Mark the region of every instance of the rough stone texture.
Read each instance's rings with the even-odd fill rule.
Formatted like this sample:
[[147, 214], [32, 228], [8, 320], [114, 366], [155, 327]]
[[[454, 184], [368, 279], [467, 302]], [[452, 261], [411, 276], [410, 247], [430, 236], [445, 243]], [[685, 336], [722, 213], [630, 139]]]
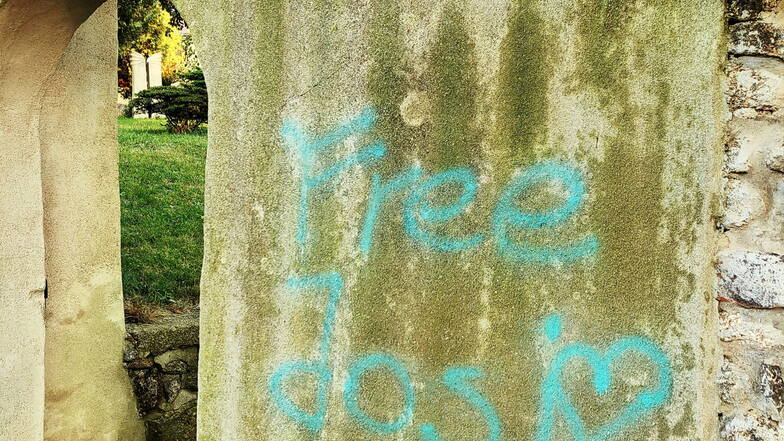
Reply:
[[749, 221], [753, 219], [766, 211], [765, 201], [761, 192], [751, 183], [735, 179], [730, 179], [725, 183], [724, 190], [727, 196], [726, 203], [726, 207], [723, 219], [722, 226], [728, 229], [747, 225]]
[[784, 144], [780, 144], [780, 145], [772, 147], [768, 152], [766, 160], [766, 164], [770, 169], [775, 171], [784, 173]]
[[770, 308], [784, 307], [784, 257], [776, 255], [768, 255], [750, 252], [730, 251], [725, 251], [719, 254], [717, 266], [719, 278], [718, 292], [722, 297], [735, 300], [749, 307]]
[[[784, 364], [784, 277], [784, 178], [777, 169], [784, 142], [784, 115], [781, 110], [782, 88], [782, 37], [784, 4], [780, 1], [745, 1], [729, 2], [729, 21], [745, 21], [730, 26], [730, 46], [728, 102], [734, 116], [729, 122], [726, 143], [725, 177], [732, 185], [725, 186], [725, 217], [719, 225], [722, 231], [722, 247], [717, 256], [716, 294], [721, 301], [719, 337], [722, 343], [723, 363], [718, 379], [720, 390], [720, 440], [725, 441], [778, 441], [784, 438], [782, 368]], [[751, 206], [757, 207], [754, 215], [738, 216], [739, 212], [751, 213]], [[726, 222], [728, 217], [743, 218], [743, 222]], [[765, 205], [760, 211], [760, 199]]]
[[184, 314], [165, 317], [150, 324], [129, 324], [124, 357], [137, 399], [140, 412], [143, 416], [147, 431], [147, 441], [192, 441], [196, 439], [196, 423], [198, 380], [198, 314]]
[[767, 157], [765, 165], [769, 167], [777, 154], [784, 154], [784, 127], [777, 118], [767, 117], [752, 118], [734, 118], [728, 124], [727, 155], [725, 166], [725, 173], [746, 173], [752, 171], [752, 164], [758, 166], [760, 158]]
[[130, 384], [121, 362], [125, 332], [121, 283], [118, 166], [115, 102], [116, 98], [116, 53], [117, 1], [107, 1], [76, 32], [54, 74], [48, 80], [41, 108], [46, 109], [40, 120], [41, 161], [48, 298], [46, 302], [46, 348], [45, 355], [46, 411], [44, 439], [52, 441], [135, 441], [144, 439], [144, 428], [138, 416]]
[[781, 3], [781, 0], [727, 0], [727, 17], [730, 23], [741, 21], [757, 20], [767, 14], [775, 12]]
[[781, 427], [784, 393], [782, 386], [781, 370], [784, 365], [784, 317], [779, 310], [756, 310], [746, 309], [738, 305], [723, 303], [721, 307], [719, 336], [723, 344], [724, 360], [719, 378], [722, 404], [721, 423], [721, 439], [725, 441], [773, 441], [782, 439], [784, 432]]
[[[210, 92], [210, 144], [207, 163], [199, 425], [199, 441], [376, 439], [344, 406], [343, 390], [351, 363], [368, 353], [385, 352], [399, 358], [411, 375], [417, 402], [412, 422], [392, 439], [418, 440], [421, 425], [432, 421], [446, 440], [469, 440], [487, 437], [481, 415], [438, 381], [446, 368], [457, 365], [478, 366], [486, 376], [471, 383], [498, 411], [505, 439], [532, 439], [542, 416], [540, 386], [556, 351], [577, 340], [603, 349], [625, 335], [646, 335], [664, 349], [675, 369], [671, 399], [662, 409], [621, 424], [621, 440], [708, 440], [716, 437], [715, 345], [709, 274], [711, 193], [718, 189], [722, 105], [720, 63], [723, 58], [723, 4], [719, 1], [503, 1], [252, 2], [229, 0], [176, 0], [192, 30]], [[455, 166], [478, 172], [479, 192], [469, 211], [434, 230], [460, 237], [488, 231], [496, 200], [511, 178], [534, 163], [553, 159], [574, 165], [585, 177], [589, 194], [578, 214], [562, 225], [515, 236], [515, 241], [531, 240], [538, 246], [564, 246], [594, 234], [601, 245], [596, 255], [573, 264], [543, 265], [508, 261], [500, 256], [492, 238], [468, 252], [440, 253], [424, 247], [404, 232], [400, 213], [405, 191], [386, 201], [367, 258], [358, 248], [372, 172], [385, 181], [416, 163], [429, 175]], [[293, 292], [285, 287], [288, 277], [338, 270], [347, 287], [335, 310], [334, 333], [327, 356], [334, 376], [328, 390], [326, 426], [318, 437], [286, 415], [271, 396], [269, 378], [286, 360], [316, 360], [327, 295], [322, 288]], [[295, 151], [280, 137], [283, 121], [299, 122], [310, 139], [341, 125], [370, 105], [380, 117], [372, 129], [318, 155], [316, 170], [322, 170], [380, 138], [389, 150], [384, 159], [346, 172], [307, 202], [309, 241], [299, 247], [296, 237], [303, 168]], [[649, 363], [642, 359], [618, 363], [642, 376], [632, 380], [620, 373], [612, 396], [596, 401], [590, 386], [579, 389], [576, 368], [570, 377], [580, 413], [592, 430], [614, 417], [636, 395], [627, 381], [649, 384]], [[363, 383], [360, 404], [365, 412], [387, 421], [401, 412], [400, 393], [393, 376], [382, 372]], [[542, 319], [557, 312], [565, 317], [563, 339], [550, 345], [541, 334]], [[314, 408], [312, 381], [288, 386], [311, 412]], [[568, 439], [568, 427], [558, 420], [559, 438]]]
[[730, 110], [738, 113], [739, 109], [751, 109], [771, 113], [780, 111], [784, 106], [784, 61], [776, 59], [745, 56], [731, 59], [729, 65], [729, 88], [732, 92], [729, 101]]
[[724, 170], [725, 176], [724, 190], [725, 194], [724, 212], [719, 224], [732, 249], [747, 250], [769, 254], [784, 254], [784, 175], [776, 170], [776, 159], [784, 144], [784, 115], [772, 114], [765, 111], [754, 111], [747, 115], [736, 115], [729, 121], [725, 150], [727, 154]]
[[54, 71], [75, 31], [101, 4], [102, 0], [5, 0], [0, 3], [0, 116], [0, 237], [0, 383], [0, 428], [4, 441], [39, 441], [43, 438], [44, 422], [44, 301], [45, 285], [44, 240], [40, 142], [38, 127], [42, 96], [47, 80]]
[[187, 314], [169, 315], [149, 324], [127, 324], [127, 333], [133, 343], [129, 348], [126, 344], [125, 358], [126, 362], [136, 358], [145, 358], [152, 354], [160, 354], [175, 348], [193, 346], [198, 345], [199, 337], [199, 328], [198, 315]]
[[734, 24], [730, 26], [730, 53], [737, 55], [762, 55], [781, 58], [784, 57], [784, 29], [773, 24], [759, 21], [751, 21]]

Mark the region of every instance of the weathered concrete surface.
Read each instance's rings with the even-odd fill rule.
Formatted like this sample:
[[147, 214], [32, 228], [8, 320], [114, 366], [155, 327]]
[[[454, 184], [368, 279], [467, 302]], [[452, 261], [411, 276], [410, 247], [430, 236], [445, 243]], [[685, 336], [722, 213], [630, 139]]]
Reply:
[[120, 213], [116, 124], [116, 53], [117, 5], [115, 0], [110, 0], [100, 7], [76, 32], [54, 74], [47, 79], [40, 124], [44, 233], [48, 295], [45, 305], [46, 340], [45, 363], [46, 405], [44, 439], [48, 441], [139, 441], [144, 439], [144, 427], [138, 416], [131, 386], [122, 362], [125, 333], [120, 266]]
[[[718, 185], [722, 113], [720, 64], [725, 56], [722, 1], [490, 1], [262, 2], [178, 0], [193, 32], [210, 91], [210, 142], [207, 170], [198, 427], [200, 441], [237, 440], [438, 439], [535, 439], [711, 440], [716, 438], [715, 306], [711, 302], [711, 202]], [[428, 177], [454, 167], [465, 167], [438, 178], [466, 184], [427, 198], [431, 181], [413, 192], [404, 184], [392, 197], [371, 188], [371, 175], [378, 172], [382, 185], [404, 170], [416, 181], [417, 163]], [[559, 179], [572, 188], [565, 193], [580, 207], [569, 217], [517, 218], [513, 206], [546, 211], [565, 204]], [[359, 150], [365, 167], [351, 167], [316, 192], [317, 174]], [[528, 200], [507, 188], [522, 173], [546, 173], [553, 186], [539, 185]], [[354, 136], [326, 138], [311, 170], [303, 162], [303, 147], [337, 127]], [[360, 241], [371, 200], [383, 201], [367, 254]], [[387, 368], [357, 376], [364, 363], [386, 363]], [[418, 195], [436, 205], [452, 205], [452, 210], [427, 210]], [[558, 364], [570, 351], [584, 360]], [[625, 356], [597, 356], [609, 348]], [[587, 193], [579, 205], [582, 179]], [[303, 223], [300, 206], [309, 209]]]
[[12, 441], [40, 441], [43, 436], [44, 415], [44, 242], [42, 221], [41, 162], [38, 133], [38, 118], [45, 81], [52, 73], [77, 27], [96, 9], [102, 0], [7, 0], [0, 2], [0, 126], [0, 382], [0, 425], [4, 439]]

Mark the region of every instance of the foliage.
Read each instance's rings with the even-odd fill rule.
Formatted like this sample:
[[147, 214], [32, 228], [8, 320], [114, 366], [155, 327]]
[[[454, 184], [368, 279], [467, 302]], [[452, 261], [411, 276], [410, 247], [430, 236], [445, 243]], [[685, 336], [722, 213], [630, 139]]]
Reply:
[[184, 34], [183, 35], [183, 40], [182, 45], [184, 52], [184, 70], [195, 70], [201, 68], [196, 55], [195, 47], [192, 34], [189, 32]]
[[130, 98], [131, 92], [130, 84], [131, 75], [128, 57], [131, 51], [136, 51], [147, 57], [158, 52], [162, 54], [161, 74], [164, 85], [168, 85], [175, 81], [178, 73], [187, 70], [191, 70], [199, 66], [192, 62], [192, 49], [180, 30], [185, 28], [185, 22], [171, 3], [166, 0], [120, 0], [118, 7], [119, 19], [118, 23], [119, 27], [118, 33], [119, 41], [118, 77], [127, 84], [120, 82], [119, 91], [125, 98]]
[[183, 29], [187, 28], [187, 24], [184, 19], [174, 5], [171, 0], [159, 0], [160, 4], [170, 15], [170, 24], [174, 27], [179, 29]]
[[147, 56], [164, 51], [166, 47], [172, 45], [173, 41], [167, 40], [173, 38], [172, 35], [179, 35], [178, 30], [172, 27], [170, 23], [170, 15], [157, 4], [152, 11], [152, 19], [147, 23], [145, 28], [130, 45], [129, 48]]
[[157, 5], [159, 8], [158, 0], [120, 0], [118, 4], [118, 34], [120, 54], [125, 55], [131, 50], [134, 44], [146, 31], [151, 24], [157, 19], [158, 14]]
[[[126, 54], [133, 46], [148, 30], [155, 23], [158, 28], [161, 23], [161, 17], [166, 17], [170, 29], [184, 29], [187, 25], [170, 0], [120, 0], [118, 4], [118, 35], [121, 54]], [[162, 11], [168, 15], [163, 16]]]
[[122, 271], [124, 291], [129, 300], [145, 303], [161, 303], [198, 299], [202, 249], [204, 169], [207, 144], [206, 129], [189, 134], [177, 135], [168, 133], [159, 120], [119, 118], [121, 223], [122, 227]]
[[134, 116], [135, 111], [130, 102], [122, 108], [122, 116], [126, 118], [133, 118]]
[[175, 85], [150, 88], [139, 93], [137, 97], [132, 100], [130, 104], [137, 112], [144, 112], [151, 116], [155, 114], [165, 115], [168, 129], [174, 133], [189, 133], [207, 121], [208, 105], [206, 84], [201, 70], [194, 70], [181, 76], [181, 82]]
[[187, 69], [186, 60], [186, 49], [184, 45], [184, 40], [182, 35], [179, 31], [175, 31], [170, 35], [163, 38], [161, 42], [162, 52], [162, 77], [164, 86], [175, 82], [179, 73]]

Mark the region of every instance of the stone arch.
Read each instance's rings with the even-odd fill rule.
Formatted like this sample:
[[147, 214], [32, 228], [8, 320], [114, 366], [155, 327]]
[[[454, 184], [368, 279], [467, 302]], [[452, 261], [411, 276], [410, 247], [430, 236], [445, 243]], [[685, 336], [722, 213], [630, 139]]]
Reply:
[[116, 0], [9, 0], [0, 3], [0, 157], [0, 301], [0, 384], [0, 424], [5, 438], [13, 441], [68, 440], [142, 440], [144, 431], [136, 414], [129, 383], [121, 364], [124, 333], [119, 257], [119, 207], [115, 124], [116, 106]]

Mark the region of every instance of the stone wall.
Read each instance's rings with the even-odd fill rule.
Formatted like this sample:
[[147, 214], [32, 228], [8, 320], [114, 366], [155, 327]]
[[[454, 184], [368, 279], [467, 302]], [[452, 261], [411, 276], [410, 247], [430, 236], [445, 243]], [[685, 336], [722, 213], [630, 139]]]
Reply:
[[198, 433], [201, 441], [398, 439], [537, 439], [712, 440], [717, 436], [715, 307], [712, 301], [713, 212], [720, 175], [723, 127], [724, 6], [722, 0], [580, 0], [311, 1], [174, 0], [192, 30], [210, 92], [210, 134], [206, 173]]
[[728, 6], [730, 35], [727, 98], [729, 109], [723, 186], [725, 195], [723, 216], [717, 224], [720, 234], [720, 248], [716, 261], [717, 272], [716, 289], [720, 304], [720, 336], [724, 356], [719, 379], [721, 403], [721, 440], [726, 441], [776, 441], [784, 439], [784, 378], [784, 290], [784, 2], [777, 0], [733, 0]]
[[199, 331], [197, 314], [170, 315], [151, 324], [128, 324], [124, 359], [137, 399], [137, 405], [146, 425], [148, 441], [192, 441], [196, 439], [196, 408]]

